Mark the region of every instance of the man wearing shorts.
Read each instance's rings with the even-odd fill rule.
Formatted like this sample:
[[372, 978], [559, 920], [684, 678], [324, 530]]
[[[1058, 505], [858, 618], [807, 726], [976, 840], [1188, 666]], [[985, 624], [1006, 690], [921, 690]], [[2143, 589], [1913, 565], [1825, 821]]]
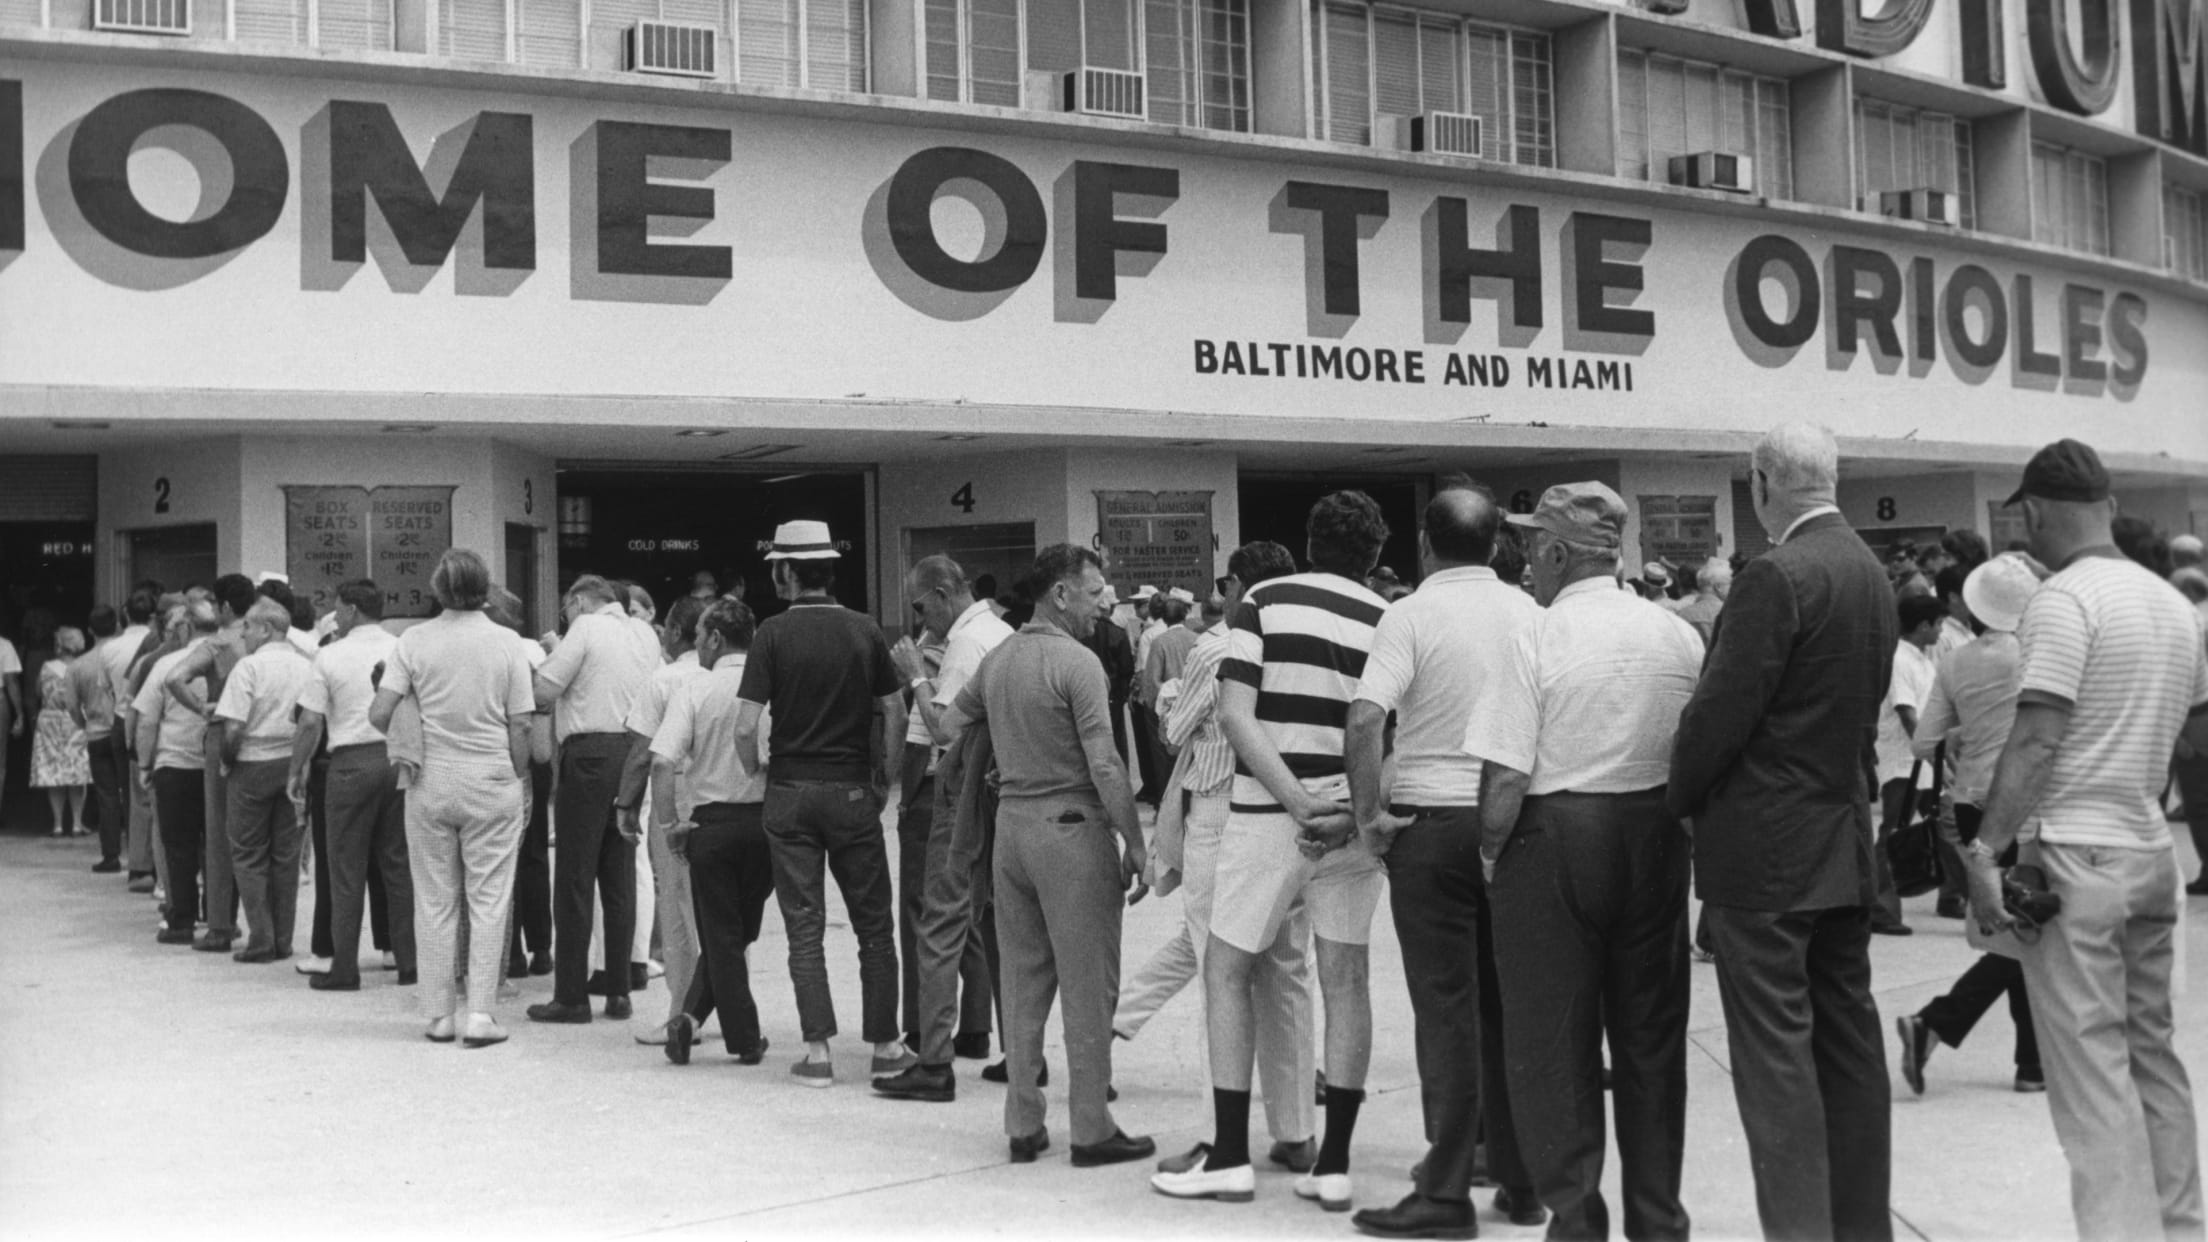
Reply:
[[1334, 1212], [1351, 1206], [1348, 1155], [1370, 1054], [1371, 1020], [1366, 964], [1370, 927], [1383, 885], [1381, 866], [1359, 840], [1350, 810], [1343, 742], [1348, 715], [1385, 603], [1363, 585], [1389, 533], [1378, 506], [1363, 493], [1345, 490], [1321, 499], [1309, 516], [1307, 554], [1314, 571], [1271, 580], [1251, 589], [1233, 612], [1227, 656], [1221, 665], [1219, 717], [1237, 758], [1228, 820], [1219, 845], [1209, 942], [1203, 965], [1215, 1113], [1214, 1139], [1186, 1171], [1154, 1174], [1152, 1186], [1168, 1196], [1244, 1202], [1255, 1196], [1247, 1134], [1255, 1019], [1250, 986], [1258, 962], [1282, 932], [1290, 908], [1300, 896], [1309, 912], [1325, 1009], [1326, 1126], [1315, 1166], [1296, 1181], [1295, 1192]]

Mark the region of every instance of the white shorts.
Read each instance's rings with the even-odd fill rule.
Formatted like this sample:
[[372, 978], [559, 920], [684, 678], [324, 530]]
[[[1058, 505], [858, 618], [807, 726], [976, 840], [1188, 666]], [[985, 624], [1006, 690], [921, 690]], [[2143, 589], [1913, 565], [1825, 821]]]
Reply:
[[1286, 812], [1267, 814], [1236, 811], [1231, 814], [1218, 846], [1210, 929], [1219, 940], [1245, 952], [1260, 953], [1272, 944], [1297, 897], [1303, 898], [1315, 936], [1333, 943], [1369, 944], [1372, 921], [1384, 888], [1384, 869], [1359, 838], [1315, 861], [1305, 858], [1298, 845], [1298, 827]]

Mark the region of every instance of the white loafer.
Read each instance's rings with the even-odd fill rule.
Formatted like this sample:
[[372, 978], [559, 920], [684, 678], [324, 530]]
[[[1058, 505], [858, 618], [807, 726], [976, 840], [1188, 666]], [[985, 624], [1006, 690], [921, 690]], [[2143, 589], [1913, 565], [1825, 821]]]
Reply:
[[1345, 1212], [1351, 1208], [1353, 1196], [1351, 1177], [1347, 1174], [1302, 1174], [1294, 1180], [1293, 1191], [1300, 1198], [1317, 1201], [1324, 1210], [1331, 1212]]
[[1250, 1203], [1254, 1198], [1255, 1181], [1253, 1168], [1247, 1164], [1215, 1171], [1208, 1168], [1209, 1150], [1205, 1149], [1204, 1159], [1183, 1172], [1156, 1172], [1150, 1180], [1153, 1189], [1166, 1196], [1184, 1199], [1210, 1199], [1221, 1202]]
[[295, 963], [296, 972], [305, 975], [329, 974], [334, 965], [334, 959], [326, 957], [310, 957]]

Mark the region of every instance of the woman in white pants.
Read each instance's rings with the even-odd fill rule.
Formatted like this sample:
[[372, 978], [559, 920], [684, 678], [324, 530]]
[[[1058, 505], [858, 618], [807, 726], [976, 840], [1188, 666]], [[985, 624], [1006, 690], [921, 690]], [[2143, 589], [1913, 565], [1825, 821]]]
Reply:
[[[427, 1039], [479, 1048], [508, 1038], [492, 1014], [507, 941], [506, 922], [526, 809], [533, 699], [529, 667], [508, 634], [482, 612], [492, 587], [486, 565], [475, 552], [455, 548], [442, 555], [430, 582], [443, 613], [403, 634], [386, 664], [370, 714], [372, 725], [385, 730], [402, 700], [415, 699], [422, 724], [422, 769], [407, 791], [406, 829], [413, 882], [419, 972], [430, 1022]], [[465, 1018], [455, 1015], [455, 978], [463, 908], [469, 927]]]

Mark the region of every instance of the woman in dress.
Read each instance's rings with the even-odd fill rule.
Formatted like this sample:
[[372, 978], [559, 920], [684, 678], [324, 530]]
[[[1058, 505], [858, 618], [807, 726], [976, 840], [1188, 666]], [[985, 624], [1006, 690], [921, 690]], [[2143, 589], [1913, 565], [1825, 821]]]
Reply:
[[91, 774], [87, 738], [69, 674], [72, 663], [85, 652], [84, 632], [74, 627], [62, 627], [55, 633], [55, 654], [40, 665], [36, 691], [36, 731], [32, 750], [31, 786], [46, 790], [53, 819], [52, 837], [84, 833], [83, 816]]

